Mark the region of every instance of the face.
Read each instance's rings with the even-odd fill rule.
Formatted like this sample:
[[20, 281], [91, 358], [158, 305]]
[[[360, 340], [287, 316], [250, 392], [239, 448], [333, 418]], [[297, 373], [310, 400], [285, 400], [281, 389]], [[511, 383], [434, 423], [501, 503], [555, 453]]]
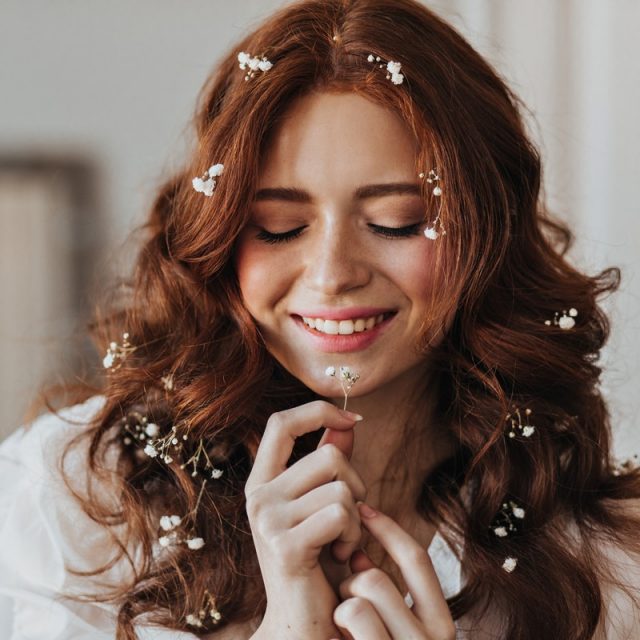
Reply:
[[347, 366], [361, 375], [350, 396], [365, 395], [404, 378], [407, 383], [426, 373], [428, 361], [416, 352], [416, 340], [426, 315], [428, 296], [434, 285], [434, 242], [424, 237], [425, 205], [420, 195], [416, 142], [397, 115], [354, 93], [312, 93], [294, 104], [275, 134], [263, 162], [251, 219], [239, 238], [235, 254], [235, 267], [244, 303], [259, 327], [269, 351], [287, 370], [322, 397], [341, 397], [340, 385], [324, 373], [328, 366]]

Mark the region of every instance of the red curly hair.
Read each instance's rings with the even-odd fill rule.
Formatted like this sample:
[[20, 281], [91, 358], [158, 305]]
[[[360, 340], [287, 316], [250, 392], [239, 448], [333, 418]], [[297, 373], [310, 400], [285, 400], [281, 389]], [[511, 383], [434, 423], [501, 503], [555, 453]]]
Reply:
[[[106, 405], [82, 437], [91, 439], [89, 472], [99, 475], [107, 444], [117, 446], [120, 508], [115, 514], [95, 497], [81, 498], [88, 513], [106, 526], [127, 522], [131, 538], [119, 542], [124, 556], [131, 541], [141, 546], [143, 559], [132, 582], [98, 598], [119, 604], [118, 639], [134, 640], [133, 622], [143, 614], [167, 628], [186, 629], [186, 614], [198, 609], [205, 589], [214, 594], [223, 618], [216, 628], [261, 616], [265, 608], [265, 594], [245, 510], [243, 489], [268, 415], [316, 397], [281, 367], [268, 353], [240, 296], [233, 266], [234, 242], [247, 222], [261, 160], [277, 126], [294, 100], [313, 90], [356, 92], [396, 113], [414, 134], [420, 149], [417, 166], [432, 160], [444, 182], [441, 217], [447, 232], [436, 241], [445, 295], [433, 298], [431, 318], [455, 314], [441, 344], [431, 348], [426, 339], [420, 341], [439, 376], [439, 417], [457, 442], [457, 452], [423, 480], [418, 511], [436, 524], [446, 523], [464, 537], [466, 586], [448, 602], [454, 617], [498, 603], [506, 618], [505, 637], [520, 640], [591, 638], [603, 613], [602, 582], [611, 579], [596, 543], [605, 538], [640, 552], [636, 534], [640, 522], [619, 506], [640, 494], [639, 473], [616, 474], [611, 457], [611, 432], [606, 404], [599, 390], [598, 356], [609, 335], [608, 321], [597, 301], [620, 285], [618, 268], [588, 277], [564, 258], [573, 237], [567, 227], [551, 218], [540, 199], [541, 161], [525, 130], [518, 101], [498, 75], [451, 26], [414, 0], [308, 0], [284, 7], [238, 43], [220, 61], [203, 90], [196, 118], [197, 144], [186, 166], [160, 189], [143, 230], [145, 236], [128, 294], [100, 315], [91, 327], [100, 351], [125, 330], [136, 349], [102, 384]], [[162, 561], [152, 555], [159, 503], [172, 514], [192, 511], [200, 486], [178, 462], [163, 464], [122, 443], [121, 418], [138, 409], [164, 430], [181, 424], [194, 443], [202, 438], [224, 477], [205, 490], [194, 524], [208, 544], [198, 556], [181, 547]], [[526, 507], [527, 519], [513, 536], [497, 539], [490, 526], [507, 497]], [[515, 406], [532, 408], [536, 437], [506, 439], [505, 416]], [[267, 56], [274, 67], [246, 82], [236, 59], [240, 50]], [[213, 198], [195, 192], [190, 181], [214, 163], [225, 163]], [[403, 85], [394, 85], [366, 59], [370, 53], [402, 63]], [[572, 306], [580, 311], [570, 332], [543, 321]], [[475, 488], [469, 511], [460, 503], [459, 488], [470, 482]], [[301, 457], [318, 443], [316, 435], [298, 441], [295, 456]], [[506, 555], [518, 558], [518, 569], [509, 575], [500, 567]], [[581, 535], [579, 546], [562, 525], [574, 521]], [[167, 395], [159, 380], [170, 372], [175, 388]]]

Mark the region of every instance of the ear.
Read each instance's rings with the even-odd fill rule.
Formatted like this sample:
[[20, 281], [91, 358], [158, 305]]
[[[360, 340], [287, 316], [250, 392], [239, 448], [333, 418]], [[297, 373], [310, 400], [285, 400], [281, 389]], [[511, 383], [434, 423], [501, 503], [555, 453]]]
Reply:
[[349, 460], [352, 454], [354, 438], [354, 430], [350, 428], [342, 431], [326, 428], [318, 445], [318, 449], [325, 444], [333, 444], [339, 448]]

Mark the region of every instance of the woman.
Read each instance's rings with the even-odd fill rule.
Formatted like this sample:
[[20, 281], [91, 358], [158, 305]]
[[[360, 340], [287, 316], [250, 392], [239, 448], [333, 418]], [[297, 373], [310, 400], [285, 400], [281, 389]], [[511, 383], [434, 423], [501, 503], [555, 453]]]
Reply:
[[12, 638], [190, 638], [468, 638], [630, 638], [637, 626], [639, 473], [611, 461], [608, 411], [597, 386], [601, 369], [594, 363], [608, 335], [608, 323], [596, 300], [619, 286], [617, 268], [589, 278], [564, 260], [572, 234], [549, 217], [539, 199], [540, 158], [525, 134], [516, 99], [489, 66], [451, 27], [413, 0], [314, 0], [285, 7], [238, 44], [219, 65], [203, 93], [197, 119], [198, 144], [187, 167], [162, 188], [150, 213], [130, 295], [95, 324], [107, 374], [103, 388], [80, 390], [85, 403], [44, 418], [3, 443], [3, 475], [22, 479], [2, 498], [9, 512], [3, 536], [4, 592], [16, 600]]

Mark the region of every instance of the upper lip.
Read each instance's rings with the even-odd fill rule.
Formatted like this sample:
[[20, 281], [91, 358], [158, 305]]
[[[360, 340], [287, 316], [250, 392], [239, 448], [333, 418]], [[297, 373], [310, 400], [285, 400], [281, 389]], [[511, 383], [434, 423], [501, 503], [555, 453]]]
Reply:
[[302, 317], [335, 320], [345, 320], [357, 318], [366, 318], [394, 311], [393, 309], [376, 307], [349, 307], [347, 308], [336, 308], [332, 309], [324, 308], [318, 308], [311, 310], [298, 311], [293, 314], [298, 315]]

